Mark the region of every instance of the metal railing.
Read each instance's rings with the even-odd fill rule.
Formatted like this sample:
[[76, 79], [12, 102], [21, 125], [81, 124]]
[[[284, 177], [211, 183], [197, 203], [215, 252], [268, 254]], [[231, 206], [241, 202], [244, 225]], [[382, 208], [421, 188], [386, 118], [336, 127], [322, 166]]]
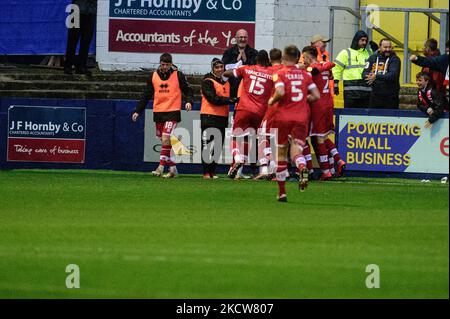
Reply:
[[[424, 14], [440, 25], [439, 42], [441, 51], [445, 49], [445, 44], [448, 39], [449, 15], [449, 9], [419, 8], [398, 8], [376, 7], [362, 7], [357, 11], [347, 7], [335, 6], [330, 6], [329, 37], [333, 40], [334, 34], [335, 11], [344, 11], [349, 13], [355, 17], [362, 29], [369, 35], [369, 39], [372, 39], [373, 31], [374, 30], [390, 40], [403, 49], [404, 53], [403, 62], [403, 66], [404, 70], [403, 75], [403, 83], [410, 83], [411, 77], [411, 70], [410, 53], [416, 51], [409, 47], [410, 21], [410, 13], [422, 13]], [[370, 15], [374, 12], [400, 12], [404, 13], [404, 40], [403, 42], [393, 36], [384, 30], [379, 26], [373, 24], [372, 22], [368, 23], [365, 22], [370, 21]], [[330, 56], [333, 56], [333, 44], [330, 47]], [[439, 18], [433, 14], [439, 13], [441, 18]]]

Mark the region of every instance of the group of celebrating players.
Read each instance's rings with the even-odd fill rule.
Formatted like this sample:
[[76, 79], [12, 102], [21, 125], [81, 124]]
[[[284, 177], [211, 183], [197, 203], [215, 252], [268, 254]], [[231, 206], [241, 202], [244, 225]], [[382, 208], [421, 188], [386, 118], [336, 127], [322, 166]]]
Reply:
[[[301, 51], [294, 45], [289, 45], [282, 52], [278, 49], [272, 49], [269, 54], [264, 49], [258, 52], [256, 65], [244, 65], [225, 72], [222, 60], [215, 59], [212, 69], [218, 68], [217, 81], [212, 81], [217, 95], [214, 100], [217, 104], [217, 109], [204, 99], [208, 105], [205, 109], [213, 109], [213, 117], [227, 116], [227, 104], [236, 102], [232, 133], [231, 145], [233, 160], [227, 176], [235, 178], [248, 160], [248, 143], [245, 138], [252, 132], [258, 132], [258, 163], [260, 167], [259, 175], [254, 179], [267, 179], [274, 173], [279, 186], [278, 201], [287, 202], [285, 182], [289, 175], [288, 166], [289, 161], [297, 169], [299, 190], [305, 190], [313, 170], [312, 158], [308, 138], [314, 147], [321, 171], [320, 180], [325, 181], [341, 176], [346, 164], [340, 157], [336, 147], [329, 137], [334, 131], [333, 114], [334, 104], [329, 84], [333, 79], [331, 70], [335, 64], [328, 61], [317, 62], [318, 51], [314, 46], [307, 46]], [[143, 97], [132, 116], [133, 122], [137, 119], [151, 97], [154, 97], [154, 120], [157, 125], [157, 134], [162, 141], [160, 164], [152, 174], [168, 178], [175, 177], [177, 173], [174, 159], [171, 154], [170, 136], [180, 120], [181, 92], [186, 96], [185, 108], [188, 112], [192, 108], [193, 94], [183, 74], [173, 67], [170, 54], [165, 53], [161, 56], [159, 69], [153, 73]], [[240, 86], [237, 100], [229, 96], [229, 84], [225, 80], [228, 76], [240, 79]], [[272, 154], [271, 141], [275, 141], [276, 155]], [[169, 166], [169, 173], [163, 176], [164, 166]], [[208, 172], [208, 178], [216, 178], [214, 172]]]
[[[233, 135], [236, 139], [232, 143], [233, 163], [228, 174], [231, 178], [235, 176], [239, 168], [245, 164], [246, 154], [240, 154], [242, 149], [246, 151], [247, 147], [238, 144], [240, 133], [250, 129], [258, 130], [259, 136], [269, 136], [275, 131], [277, 150], [276, 158], [271, 158], [272, 154], [268, 139], [260, 138], [259, 149], [259, 157], [260, 173], [255, 179], [265, 178], [271, 172], [266, 168], [272, 159], [276, 164], [276, 177], [279, 187], [278, 200], [283, 202], [287, 201], [285, 182], [288, 175], [288, 160], [297, 168], [299, 176], [299, 187], [302, 191], [307, 187], [309, 178], [313, 170], [311, 153], [308, 141], [308, 136], [315, 148], [321, 171], [320, 180], [325, 181], [330, 179], [336, 174], [334, 161], [337, 161], [337, 176], [341, 175], [345, 167], [345, 163], [340, 157], [335, 145], [328, 137], [334, 130], [333, 115], [334, 103], [329, 87], [329, 81], [333, 79], [331, 69], [335, 66], [331, 61], [317, 62], [318, 53], [316, 47], [306, 46], [301, 53], [296, 46], [292, 45], [285, 48], [283, 53], [277, 49], [271, 49], [270, 54], [270, 67], [266, 63], [269, 59], [267, 52], [263, 50], [259, 51], [257, 58], [257, 66], [243, 66], [234, 70], [233, 75], [242, 79], [240, 90], [240, 99], [236, 109], [233, 127]], [[231, 75], [228, 70], [224, 76]], [[299, 63], [301, 55], [303, 62]]]

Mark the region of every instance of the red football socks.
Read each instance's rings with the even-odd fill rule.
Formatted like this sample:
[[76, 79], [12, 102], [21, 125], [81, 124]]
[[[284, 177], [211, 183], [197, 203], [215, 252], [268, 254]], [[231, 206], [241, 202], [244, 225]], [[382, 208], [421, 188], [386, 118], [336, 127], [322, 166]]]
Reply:
[[163, 145], [160, 154], [160, 165], [163, 166], [167, 166], [170, 161], [171, 152], [172, 146], [170, 145]]
[[309, 172], [310, 170], [310, 173], [313, 169], [313, 163], [312, 159], [311, 150], [309, 144], [310, 143], [307, 143], [303, 150], [303, 154], [305, 158], [306, 162], [306, 166]]
[[337, 149], [336, 145], [329, 139], [328, 138], [325, 142], [327, 148], [330, 155], [331, 156], [333, 157], [335, 163], [338, 163], [341, 159], [341, 158]]
[[328, 151], [327, 147], [324, 143], [322, 144], [318, 143], [317, 146], [318, 155], [319, 163], [322, 173], [329, 171], [329, 166]]
[[285, 161], [280, 161], [278, 164], [277, 168], [276, 177], [278, 183], [279, 189], [279, 194], [280, 196], [287, 193], [286, 192], [285, 183], [287, 175], [287, 162]]

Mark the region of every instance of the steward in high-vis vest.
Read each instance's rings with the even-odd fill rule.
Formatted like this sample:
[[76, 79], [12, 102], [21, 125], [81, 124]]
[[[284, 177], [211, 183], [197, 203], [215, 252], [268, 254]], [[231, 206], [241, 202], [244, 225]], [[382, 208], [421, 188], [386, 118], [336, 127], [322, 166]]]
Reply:
[[157, 71], [151, 73], [141, 99], [138, 103], [132, 116], [133, 122], [136, 122], [138, 118], [152, 97], [154, 98], [153, 107], [153, 118], [156, 125], [156, 136], [161, 139], [162, 145], [160, 156], [160, 163], [157, 169], [151, 174], [161, 177], [163, 174], [165, 165], [169, 167], [169, 173], [162, 177], [169, 178], [176, 177], [177, 171], [172, 153], [171, 136], [177, 125], [181, 120], [182, 94], [186, 98], [185, 110], [189, 112], [192, 108], [193, 96], [193, 91], [186, 79], [185, 75], [172, 65], [172, 56], [168, 53], [163, 53], [160, 58], [160, 65]]
[[203, 175], [203, 179], [218, 178], [215, 174], [217, 163], [222, 153], [225, 136], [225, 131], [228, 126], [229, 112], [229, 105], [235, 103], [238, 98], [230, 98], [230, 83], [223, 79], [224, 67], [224, 62], [214, 57], [211, 64], [212, 71], [204, 76], [201, 90], [202, 96], [201, 111], [200, 111], [202, 139], [202, 153]]
[[362, 77], [362, 74], [367, 60], [372, 53], [370, 49], [366, 49], [368, 42], [368, 35], [363, 31], [358, 31], [355, 35], [352, 42], [351, 47], [343, 50], [339, 53], [334, 62], [337, 65], [332, 69], [334, 80], [334, 91], [335, 95], [339, 95], [339, 80], [343, 80], [344, 94], [344, 108], [368, 108], [370, 99], [371, 89]]

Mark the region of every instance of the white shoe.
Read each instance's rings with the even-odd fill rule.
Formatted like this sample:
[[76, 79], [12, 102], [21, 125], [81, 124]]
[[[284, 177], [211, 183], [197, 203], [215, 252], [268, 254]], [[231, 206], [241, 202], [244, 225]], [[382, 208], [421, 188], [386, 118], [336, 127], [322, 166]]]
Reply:
[[242, 173], [238, 174], [237, 174], [234, 179], [235, 180], [248, 180], [252, 179], [252, 176], [246, 175], [245, 175]]
[[152, 170], [152, 175], [154, 176], [161, 177], [163, 174], [164, 170], [164, 166], [160, 165], [159, 165], [157, 169], [153, 171]]
[[164, 175], [163, 174], [163, 178], [176, 178], [178, 176], [178, 172], [176, 167], [174, 166], [170, 168], [168, 173]]
[[235, 162], [230, 168], [228, 172], [228, 177], [234, 179], [236, 179], [239, 175], [242, 170], [244, 163], [240, 162]]
[[260, 174], [253, 178], [253, 180], [267, 180], [269, 177], [269, 175], [267, 174], [260, 173]]

